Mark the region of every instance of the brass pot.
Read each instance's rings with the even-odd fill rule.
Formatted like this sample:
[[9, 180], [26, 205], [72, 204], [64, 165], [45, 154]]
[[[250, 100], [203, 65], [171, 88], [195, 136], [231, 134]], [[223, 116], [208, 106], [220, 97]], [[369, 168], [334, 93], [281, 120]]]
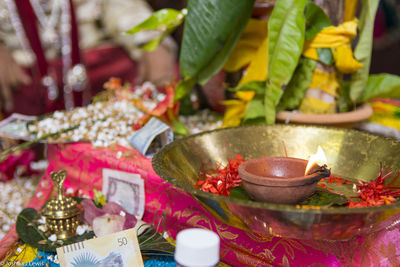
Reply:
[[56, 235], [57, 239], [67, 239], [71, 237], [76, 235], [76, 230], [80, 223], [80, 219], [82, 211], [82, 207], [78, 204], [76, 200], [71, 197], [64, 196], [63, 184], [66, 178], [67, 174], [65, 170], [62, 170], [58, 172], [51, 172], [50, 175], [54, 185], [57, 189], [57, 197], [50, 200], [45, 204], [40, 213], [46, 218], [46, 224], [49, 229], [51, 233]]

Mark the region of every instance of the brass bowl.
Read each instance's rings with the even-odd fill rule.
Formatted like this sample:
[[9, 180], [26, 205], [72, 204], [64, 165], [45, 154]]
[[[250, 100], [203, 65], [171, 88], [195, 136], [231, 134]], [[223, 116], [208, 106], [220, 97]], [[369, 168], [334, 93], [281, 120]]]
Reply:
[[288, 204], [294, 204], [306, 199], [315, 192], [318, 181], [331, 175], [328, 169], [326, 172], [317, 171], [305, 176], [305, 172], [308, 161], [303, 159], [287, 157], [264, 157], [262, 158], [248, 159], [239, 166], [238, 172], [245, 190], [251, 197], [257, 201], [273, 203]]
[[[225, 223], [241, 229], [291, 238], [330, 240], [346, 240], [357, 236], [392, 227], [400, 223], [400, 205], [399, 201], [392, 205], [364, 208], [330, 207], [301, 206], [282, 204], [264, 203], [230, 198], [201, 191], [193, 187], [198, 179], [200, 171], [206, 171], [216, 169], [218, 163], [225, 164], [236, 154], [241, 154], [247, 159], [265, 156], [285, 156], [282, 142], [284, 142], [288, 156], [298, 158], [308, 159], [317, 149], [318, 145], [323, 148], [328, 160], [327, 164], [334, 174], [349, 178], [355, 178], [366, 181], [375, 179], [380, 169], [380, 161], [385, 166], [393, 166], [394, 170], [398, 170], [400, 166], [400, 158], [397, 154], [400, 150], [400, 142], [395, 140], [354, 130], [328, 128], [313, 126], [285, 125], [274, 125], [272, 126], [255, 126], [231, 128], [202, 133], [172, 142], [159, 151], [153, 158], [153, 168], [160, 177], [172, 184], [190, 193], [214, 216], [219, 220]], [[399, 182], [393, 186], [400, 186]]]

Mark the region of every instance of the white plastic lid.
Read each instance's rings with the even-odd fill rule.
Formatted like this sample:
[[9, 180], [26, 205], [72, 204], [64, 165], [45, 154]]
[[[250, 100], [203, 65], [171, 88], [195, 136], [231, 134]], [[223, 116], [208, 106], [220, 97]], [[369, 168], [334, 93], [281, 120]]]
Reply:
[[177, 235], [176, 241], [175, 256], [175, 261], [179, 264], [188, 267], [209, 267], [217, 265], [219, 261], [219, 253], [220, 241], [219, 236], [212, 231], [198, 228], [191, 228], [180, 231]]

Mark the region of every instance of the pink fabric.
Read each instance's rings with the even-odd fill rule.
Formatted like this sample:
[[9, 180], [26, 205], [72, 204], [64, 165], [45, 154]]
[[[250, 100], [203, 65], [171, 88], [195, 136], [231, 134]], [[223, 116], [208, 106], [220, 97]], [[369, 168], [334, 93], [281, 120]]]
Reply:
[[[213, 218], [202, 206], [187, 193], [170, 185], [157, 176], [151, 166], [151, 160], [143, 157], [137, 151], [121, 147], [102, 149], [93, 149], [90, 144], [78, 143], [74, 144], [49, 146], [48, 154], [50, 162], [46, 175], [41, 180], [37, 194], [30, 203], [31, 207], [40, 208], [52, 190], [49, 178], [49, 173], [54, 170], [64, 169], [69, 173], [65, 185], [74, 189], [79, 189], [85, 194], [92, 195], [92, 188], [101, 190], [102, 184], [102, 168], [108, 168], [140, 174], [145, 181], [146, 201], [145, 221], [150, 222], [160, 220], [162, 214], [166, 213], [166, 228], [171, 236], [175, 237], [177, 232], [188, 227], [199, 227], [211, 229], [221, 237], [221, 260], [233, 266], [290, 266], [400, 266], [400, 226], [396, 226], [387, 231], [356, 238], [346, 242], [337, 242], [289, 239], [250, 233], [228, 226]], [[10, 245], [17, 239], [14, 228], [0, 243], [0, 256], [2, 257]], [[118, 159], [117, 153], [122, 151], [122, 157]]]
[[14, 177], [15, 171], [19, 168], [23, 168], [23, 173], [19, 174], [22, 176], [29, 175], [36, 173], [30, 169], [30, 164], [35, 158], [35, 154], [33, 150], [28, 149], [23, 151], [19, 153], [15, 153], [8, 156], [7, 158], [0, 162], [0, 182], [4, 182], [5, 181], [10, 180]]

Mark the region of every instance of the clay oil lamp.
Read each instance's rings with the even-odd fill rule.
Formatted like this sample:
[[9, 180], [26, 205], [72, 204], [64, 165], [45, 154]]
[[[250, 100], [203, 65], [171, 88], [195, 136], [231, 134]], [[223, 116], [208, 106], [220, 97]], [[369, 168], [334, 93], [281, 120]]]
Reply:
[[309, 161], [303, 159], [287, 157], [269, 157], [246, 160], [240, 165], [238, 170], [245, 190], [255, 201], [285, 204], [294, 204], [306, 199], [314, 193], [317, 184], [320, 179], [330, 176], [330, 170], [323, 164], [317, 165], [322, 162], [326, 163], [326, 158], [322, 149], [319, 146], [317, 154], [311, 156]]

